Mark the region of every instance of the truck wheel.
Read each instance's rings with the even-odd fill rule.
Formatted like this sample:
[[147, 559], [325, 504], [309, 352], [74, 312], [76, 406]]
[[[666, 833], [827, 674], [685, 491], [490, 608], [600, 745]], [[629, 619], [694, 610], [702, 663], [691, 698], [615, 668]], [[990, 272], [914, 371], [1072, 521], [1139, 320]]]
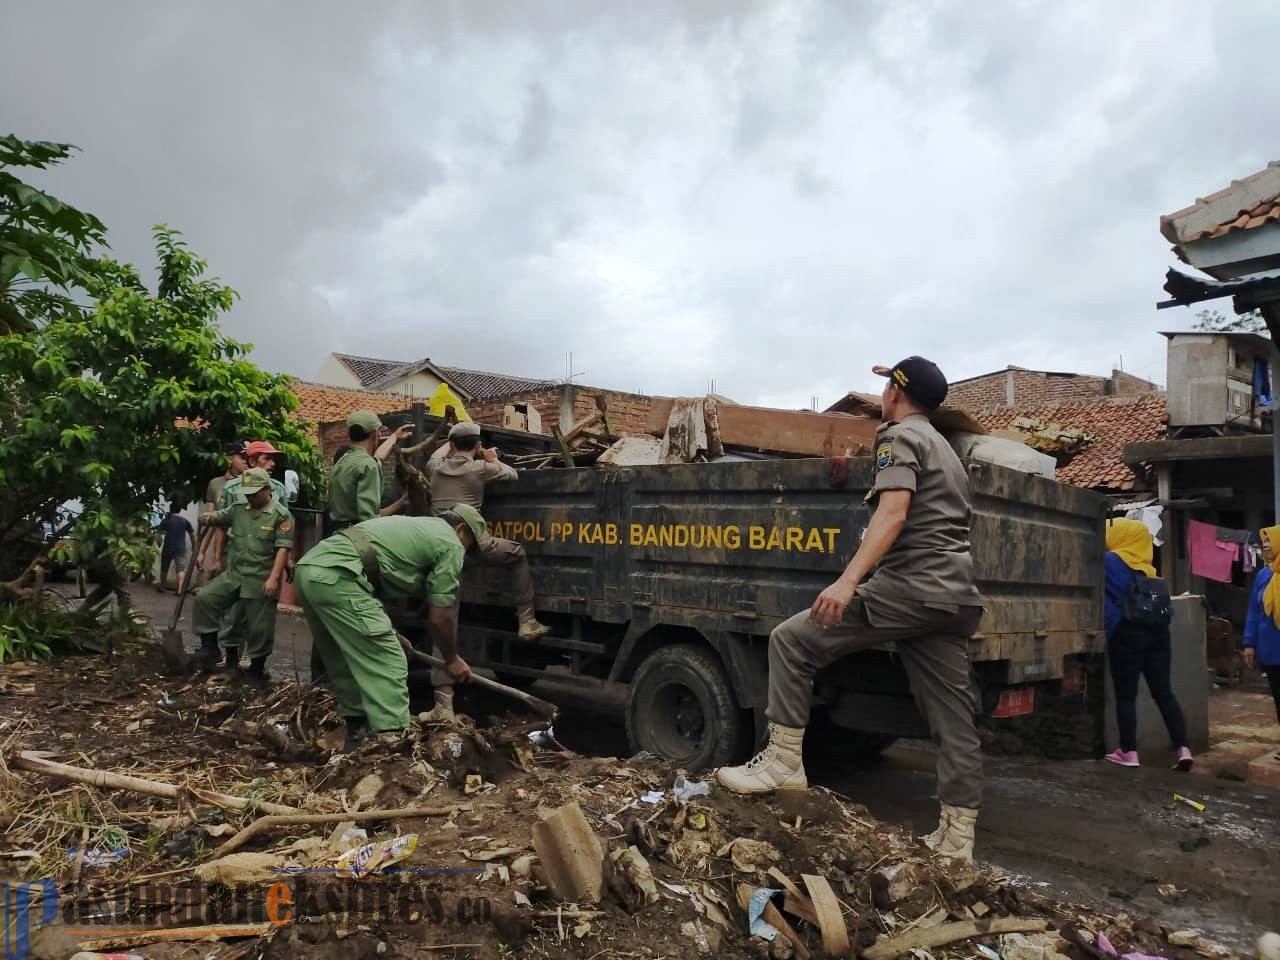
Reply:
[[699, 646], [683, 644], [658, 648], [641, 664], [630, 685], [626, 714], [626, 730], [633, 751], [650, 751], [691, 770], [721, 766], [738, 759], [742, 745], [750, 735], [749, 713], [739, 708], [717, 654]]

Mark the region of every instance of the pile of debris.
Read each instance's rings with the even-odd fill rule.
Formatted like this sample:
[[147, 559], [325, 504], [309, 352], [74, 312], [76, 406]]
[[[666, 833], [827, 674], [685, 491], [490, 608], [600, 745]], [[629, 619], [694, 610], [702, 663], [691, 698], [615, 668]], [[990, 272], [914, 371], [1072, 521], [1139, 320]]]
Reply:
[[553, 466], [567, 467], [586, 466], [596, 463], [618, 438], [603, 397], [596, 397], [597, 409], [562, 432], [558, 427], [552, 427], [552, 433], [558, 448], [556, 452], [528, 454], [509, 458], [508, 462], [514, 467], [522, 469], [541, 469]]
[[133, 651], [107, 669], [98, 660], [0, 668], [0, 795], [6, 875], [38, 892], [41, 877], [56, 883], [63, 918], [34, 932], [35, 955], [68, 957], [77, 949], [145, 949], [149, 957], [199, 956], [212, 960], [254, 956], [453, 957], [765, 957], [856, 956], [879, 960], [984, 956], [990, 960], [1102, 960], [1117, 955], [1228, 956], [1196, 935], [1128, 916], [1105, 916], [1041, 898], [997, 874], [940, 863], [914, 836], [873, 820], [865, 810], [822, 788], [761, 798], [734, 796], [652, 758], [584, 758], [563, 749], [548, 724], [510, 716], [444, 725], [418, 721], [399, 743], [340, 753], [342, 727], [324, 691], [286, 682], [264, 699], [217, 680], [170, 681], [151, 677], [145, 652]]

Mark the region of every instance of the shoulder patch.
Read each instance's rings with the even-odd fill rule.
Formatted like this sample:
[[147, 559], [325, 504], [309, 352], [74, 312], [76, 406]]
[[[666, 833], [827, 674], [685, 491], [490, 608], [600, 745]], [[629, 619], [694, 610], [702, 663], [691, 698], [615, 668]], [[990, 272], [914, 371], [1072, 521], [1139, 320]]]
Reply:
[[876, 449], [876, 463], [877, 469], [883, 469], [893, 464], [893, 447], [892, 442], [887, 440], [879, 443]]
[[279, 524], [278, 531], [286, 533], [293, 529], [293, 524], [291, 520], [285, 520]]

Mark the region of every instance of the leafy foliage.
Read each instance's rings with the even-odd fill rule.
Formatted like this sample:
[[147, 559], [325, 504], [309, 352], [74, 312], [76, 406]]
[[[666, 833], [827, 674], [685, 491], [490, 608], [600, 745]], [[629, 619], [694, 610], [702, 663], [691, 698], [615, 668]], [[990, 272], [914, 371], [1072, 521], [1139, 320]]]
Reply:
[[[158, 226], [154, 235], [159, 271], [157, 291], [151, 294], [134, 267], [89, 255], [91, 247], [104, 241], [101, 222], [19, 182], [4, 166], [46, 166], [66, 158], [67, 145], [23, 142], [9, 136], [0, 140], [0, 255], [8, 285], [0, 282], [0, 306], [13, 321], [0, 339], [0, 550], [8, 566], [23, 565], [43, 543], [69, 536], [75, 561], [106, 563], [127, 574], [149, 568], [153, 549], [148, 543], [152, 504], [164, 499], [196, 500], [210, 478], [223, 470], [222, 445], [236, 438], [271, 439], [318, 498], [323, 480], [323, 466], [311, 436], [290, 415], [298, 407], [287, 377], [265, 373], [246, 359], [250, 346], [225, 337], [217, 324], [237, 296], [233, 290], [206, 275], [207, 264], [188, 249], [177, 232]], [[42, 299], [13, 293], [13, 280], [43, 284]], [[84, 305], [72, 305], [67, 293], [74, 292]]]
[[20, 180], [11, 170], [22, 167], [44, 169], [64, 161], [74, 148], [70, 144], [26, 141], [11, 135], [0, 137], [0, 334], [28, 330], [48, 320], [77, 314], [81, 309], [65, 292], [81, 284], [92, 267], [91, 253], [96, 246], [105, 246], [105, 226], [95, 217], [81, 211]]
[[41, 604], [11, 603], [0, 604], [0, 663], [13, 660], [30, 660], [49, 661], [56, 655], [78, 650], [77, 637], [83, 634], [86, 623], [46, 598]]
[[1247, 332], [1268, 335], [1268, 330], [1264, 319], [1259, 311], [1255, 310], [1229, 317], [1217, 310], [1205, 309], [1196, 314], [1192, 329], [1213, 332]]

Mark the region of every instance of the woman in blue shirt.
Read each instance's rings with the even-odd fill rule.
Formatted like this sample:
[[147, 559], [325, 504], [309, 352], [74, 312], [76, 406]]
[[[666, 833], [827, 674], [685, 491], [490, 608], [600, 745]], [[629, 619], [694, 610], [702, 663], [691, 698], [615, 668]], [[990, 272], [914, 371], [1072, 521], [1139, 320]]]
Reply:
[[1122, 766], [1138, 768], [1136, 703], [1139, 679], [1145, 677], [1150, 693], [1160, 712], [1176, 751], [1175, 769], [1189, 771], [1193, 762], [1182, 711], [1171, 688], [1171, 638], [1168, 624], [1158, 626], [1125, 619], [1125, 602], [1133, 587], [1136, 573], [1155, 578], [1152, 536], [1144, 524], [1131, 518], [1107, 521], [1106, 536], [1105, 575], [1106, 579], [1105, 626], [1108, 643], [1108, 658], [1115, 690], [1119, 747], [1104, 759]]
[[1253, 587], [1245, 625], [1244, 648], [1245, 663], [1250, 667], [1258, 666], [1265, 671], [1277, 710], [1277, 717], [1280, 722], [1280, 576], [1280, 526], [1273, 526], [1260, 531], [1266, 565], [1258, 572]]

